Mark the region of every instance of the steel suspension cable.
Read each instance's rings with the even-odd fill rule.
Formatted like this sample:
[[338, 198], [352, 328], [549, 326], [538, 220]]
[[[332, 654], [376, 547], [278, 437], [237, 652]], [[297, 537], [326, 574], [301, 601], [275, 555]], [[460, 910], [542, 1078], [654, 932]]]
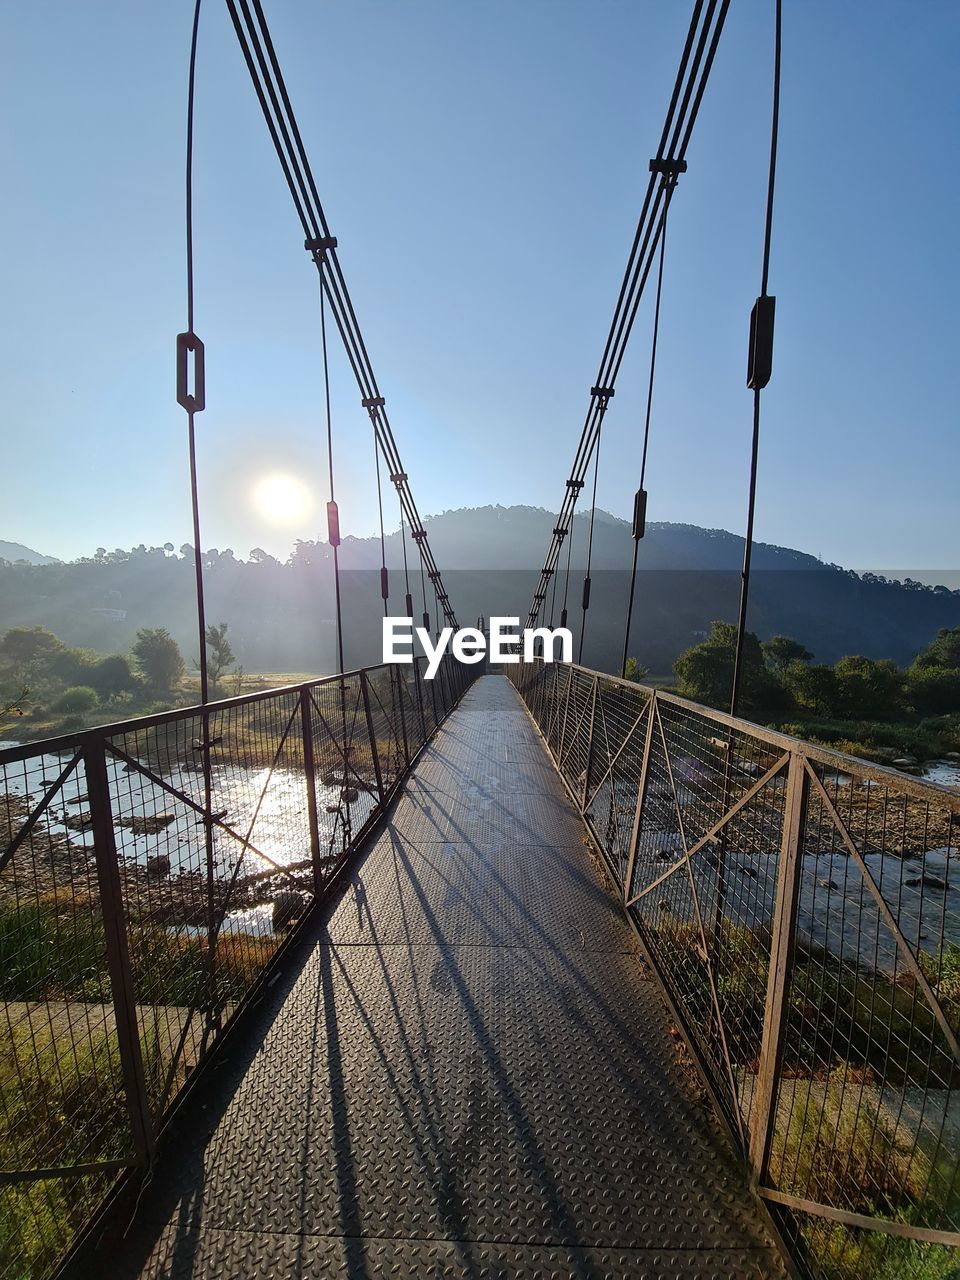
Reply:
[[323, 285], [324, 267], [321, 262], [319, 269], [320, 275], [320, 310], [322, 362], [324, 382], [329, 495], [327, 510], [328, 516], [328, 542], [333, 552], [338, 673], [342, 675], [344, 671], [343, 625], [339, 557], [339, 518], [335, 492], [335, 474], [333, 444], [331, 403], [325, 309], [325, 298]]
[[381, 597], [385, 617], [389, 611], [388, 607], [389, 589], [385, 550], [385, 538], [382, 489], [380, 466], [380, 449], [376, 432], [374, 428], [373, 437], [379, 520], [379, 531], [381, 558], [381, 568], [380, 572], [381, 580]]
[[772, 224], [778, 143], [782, 36], [782, 0], [775, 0], [773, 91], [770, 149], [765, 213], [761, 289], [752, 314], [748, 374], [748, 385], [754, 392], [753, 415], [746, 528], [730, 704], [730, 715], [737, 715], [743, 675], [743, 657], [749, 596], [755, 513], [761, 416], [761, 391], [768, 383], [772, 370], [772, 357], [775, 298], [768, 294], [769, 269], [772, 237]]
[[598, 427], [595, 452], [595, 461], [588, 532], [586, 567], [583, 588], [580, 635], [578, 651], [578, 663], [582, 663], [586, 621], [590, 600], [592, 552], [600, 455], [600, 433], [602, 426], [602, 422]]
[[645, 533], [646, 505], [647, 497], [645, 483], [652, 409], [665, 259], [668, 203], [664, 209], [660, 234], [660, 247], [646, 407], [642, 448], [639, 486], [635, 499], [632, 535], [634, 544], [625, 625], [623, 651], [620, 671], [623, 678], [626, 670], [634, 604], [639, 543]]
[[413, 608], [409, 574], [406, 534], [406, 527], [402, 505], [400, 503], [400, 532], [405, 592], [405, 614], [412, 618]]
[[181, 337], [180, 345], [186, 349], [178, 353], [178, 390], [186, 404], [188, 419], [188, 445], [199, 649], [200, 701], [205, 705], [209, 699], [208, 666], [206, 648], [205, 604], [201, 542], [195, 426], [195, 413], [203, 409], [202, 387], [200, 394], [189, 395], [187, 388], [186, 353], [192, 349], [198, 362], [195, 366], [195, 380], [202, 369], [202, 351], [196, 351], [197, 340], [194, 331], [195, 305], [193, 235], [193, 157], [196, 69], [200, 12], [202, 0], [195, 1], [189, 61], [186, 148], [185, 204], [186, 248], [187, 333]]
[[[199, 652], [198, 661], [201, 706], [199, 748], [203, 781], [203, 813], [206, 884], [207, 946], [211, 963], [208, 972], [210, 1008], [217, 1007], [217, 973], [214, 963], [218, 925], [215, 892], [215, 850], [212, 811], [212, 771], [210, 724], [208, 711], [209, 689], [203, 570], [196, 443], [195, 415], [205, 408], [204, 346], [194, 331], [195, 309], [193, 211], [193, 165], [196, 73], [201, 0], [196, 0], [192, 25], [188, 77], [185, 178], [185, 230], [187, 330], [177, 336], [177, 399], [188, 415], [188, 448]], [[193, 355], [193, 391], [190, 390], [189, 363]]]
[[572, 510], [567, 535], [567, 556], [565, 573], [564, 590], [560, 619], [560, 627], [566, 627], [568, 616], [568, 596], [571, 568], [572, 550], [575, 528], [574, 514]]

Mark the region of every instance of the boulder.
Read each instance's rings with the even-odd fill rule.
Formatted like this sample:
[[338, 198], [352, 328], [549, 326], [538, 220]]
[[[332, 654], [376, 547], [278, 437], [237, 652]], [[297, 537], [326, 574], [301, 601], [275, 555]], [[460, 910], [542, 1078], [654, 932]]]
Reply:
[[137, 815], [127, 818], [118, 819], [119, 825], [129, 827], [135, 835], [153, 835], [157, 834], [172, 824], [177, 816], [174, 812], [164, 812], [151, 815]]

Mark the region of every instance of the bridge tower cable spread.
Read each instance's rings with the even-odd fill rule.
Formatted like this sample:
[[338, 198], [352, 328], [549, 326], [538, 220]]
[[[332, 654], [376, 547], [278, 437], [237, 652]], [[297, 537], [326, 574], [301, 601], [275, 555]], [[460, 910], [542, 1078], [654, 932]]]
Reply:
[[583, 482], [598, 441], [601, 424], [621, 366], [643, 292], [659, 246], [662, 209], [672, 196], [673, 187], [660, 181], [667, 168], [679, 174], [686, 171], [685, 157], [710, 75], [729, 6], [729, 0], [696, 0], [657, 151], [650, 163], [650, 176], [630, 253], [577, 448], [565, 496], [528, 617], [528, 626], [534, 624], [545, 597], [551, 571], [556, 570], [564, 538], [571, 526], [578, 491], [571, 488], [570, 481]]
[[260, 0], [227, 0], [228, 11], [266, 124], [304, 234], [304, 245], [318, 267], [323, 260], [328, 268], [323, 272], [321, 282], [363, 404], [371, 413], [378, 444], [389, 473], [404, 477], [397, 487], [402, 508], [427, 574], [440, 585], [438, 594], [447, 622], [455, 627], [457, 623], [406, 476], [381, 393], [348, 289], [337, 251], [337, 238], [331, 235]]
[[774, 61], [770, 152], [769, 156], [760, 293], [755, 302], [750, 321], [747, 385], [753, 392], [753, 417], [746, 528], [730, 704], [730, 715], [736, 715], [741, 690], [753, 543], [761, 415], [761, 393], [771, 377], [776, 299], [768, 291], [779, 123], [782, 26], [782, 0], [775, 0]]

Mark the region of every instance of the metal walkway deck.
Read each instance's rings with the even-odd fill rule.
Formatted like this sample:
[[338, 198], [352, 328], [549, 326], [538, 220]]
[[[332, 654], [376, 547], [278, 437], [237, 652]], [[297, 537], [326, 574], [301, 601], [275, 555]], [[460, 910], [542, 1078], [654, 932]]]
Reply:
[[470, 1277], [668, 1277], [780, 1275], [780, 1264], [737, 1168], [677, 1063], [662, 1005], [636, 954], [635, 940], [589, 851], [579, 822], [516, 694], [502, 677], [485, 677], [475, 684], [422, 756], [386, 828], [313, 938], [286, 965], [253, 1017], [254, 1029], [236, 1040], [179, 1123], [186, 1136], [162, 1161], [109, 1275], [119, 1277]]

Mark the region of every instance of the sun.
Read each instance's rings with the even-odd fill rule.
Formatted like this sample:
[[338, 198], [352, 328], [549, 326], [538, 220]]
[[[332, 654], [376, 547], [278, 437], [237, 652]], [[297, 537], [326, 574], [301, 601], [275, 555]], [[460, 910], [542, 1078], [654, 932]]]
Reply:
[[308, 487], [294, 476], [282, 473], [272, 473], [259, 479], [253, 487], [252, 496], [254, 505], [261, 517], [270, 524], [281, 526], [294, 526], [303, 521], [313, 507], [313, 497]]

